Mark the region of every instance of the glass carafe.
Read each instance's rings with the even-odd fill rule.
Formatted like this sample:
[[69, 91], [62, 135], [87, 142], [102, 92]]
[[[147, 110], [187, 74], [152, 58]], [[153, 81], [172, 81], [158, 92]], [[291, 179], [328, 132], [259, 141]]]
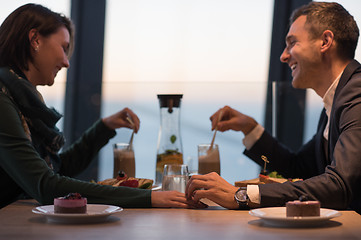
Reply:
[[160, 126], [158, 138], [157, 151], [156, 170], [156, 174], [155, 185], [160, 186], [162, 183], [164, 167], [165, 164], [183, 164], [183, 153], [181, 137], [180, 132], [180, 106], [181, 102], [182, 94], [159, 94], [158, 96], [160, 107]]

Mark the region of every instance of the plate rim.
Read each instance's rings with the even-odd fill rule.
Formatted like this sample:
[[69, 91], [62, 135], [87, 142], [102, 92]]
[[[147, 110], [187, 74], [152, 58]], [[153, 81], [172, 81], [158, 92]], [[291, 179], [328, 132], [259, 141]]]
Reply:
[[40, 209], [45, 207], [54, 209], [54, 205], [46, 205], [38, 206], [32, 209], [33, 213], [49, 217], [56, 218], [92, 218], [104, 216], [108, 216], [115, 213], [120, 212], [124, 210], [122, 207], [112, 205], [100, 204], [87, 204], [87, 206], [92, 207], [114, 207], [114, 210], [108, 212], [104, 211], [93, 213], [92, 214], [86, 213], [74, 213], [70, 214], [64, 213], [56, 213]]
[[249, 213], [252, 216], [267, 220], [278, 221], [296, 222], [315, 221], [322, 221], [329, 220], [333, 218], [338, 217], [342, 215], [342, 213], [336, 210], [332, 209], [324, 208], [320, 208], [322, 215], [322, 211], [328, 211], [332, 213], [325, 216], [317, 216], [297, 217], [289, 217], [283, 216], [285, 217], [279, 216], [270, 216], [257, 214], [256, 210], [257, 211], [260, 211], [270, 209], [268, 210], [279, 209], [284, 209], [284, 211], [286, 207], [267, 207], [265, 208], [259, 208], [250, 210]]

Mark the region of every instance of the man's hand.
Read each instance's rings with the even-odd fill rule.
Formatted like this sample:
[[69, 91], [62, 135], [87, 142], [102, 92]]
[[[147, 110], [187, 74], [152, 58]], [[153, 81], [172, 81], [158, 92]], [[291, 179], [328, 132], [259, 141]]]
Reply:
[[205, 175], [193, 175], [190, 179], [187, 184], [186, 191], [186, 195], [187, 199], [195, 202], [199, 202], [201, 198], [206, 198], [226, 208], [231, 209], [238, 209], [238, 205], [234, 198], [235, 192], [239, 189], [226, 181], [216, 173], [213, 172]]
[[[212, 130], [214, 130], [217, 125], [217, 130], [223, 132], [228, 130], [241, 131], [246, 135], [250, 132], [256, 127], [258, 123], [252, 118], [239, 112], [228, 106], [226, 106], [220, 109], [210, 117], [210, 119], [212, 123]], [[222, 115], [218, 122], [219, 115], [222, 111]]]

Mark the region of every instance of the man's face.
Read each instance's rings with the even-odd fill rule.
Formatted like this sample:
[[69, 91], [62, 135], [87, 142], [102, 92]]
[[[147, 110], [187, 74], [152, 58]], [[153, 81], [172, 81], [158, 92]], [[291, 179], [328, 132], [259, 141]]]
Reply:
[[281, 62], [287, 63], [292, 71], [292, 75], [293, 79], [292, 83], [293, 87], [298, 88], [314, 88], [317, 83], [317, 76], [319, 76], [319, 69], [321, 61], [320, 45], [321, 41], [320, 39], [315, 39], [311, 40], [308, 30], [305, 28], [306, 16], [300, 16], [292, 24], [286, 37], [286, 46], [280, 58]]

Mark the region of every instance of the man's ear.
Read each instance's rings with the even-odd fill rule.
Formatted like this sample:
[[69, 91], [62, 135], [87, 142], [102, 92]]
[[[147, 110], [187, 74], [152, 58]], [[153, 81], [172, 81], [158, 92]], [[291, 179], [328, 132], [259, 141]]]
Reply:
[[28, 36], [29, 38], [30, 46], [35, 50], [39, 48], [39, 35], [37, 30], [35, 29], [31, 29], [29, 32]]
[[321, 48], [321, 52], [323, 53], [329, 50], [331, 47], [334, 41], [334, 36], [333, 32], [329, 30], [325, 30], [322, 35], [321, 37], [322, 43]]

